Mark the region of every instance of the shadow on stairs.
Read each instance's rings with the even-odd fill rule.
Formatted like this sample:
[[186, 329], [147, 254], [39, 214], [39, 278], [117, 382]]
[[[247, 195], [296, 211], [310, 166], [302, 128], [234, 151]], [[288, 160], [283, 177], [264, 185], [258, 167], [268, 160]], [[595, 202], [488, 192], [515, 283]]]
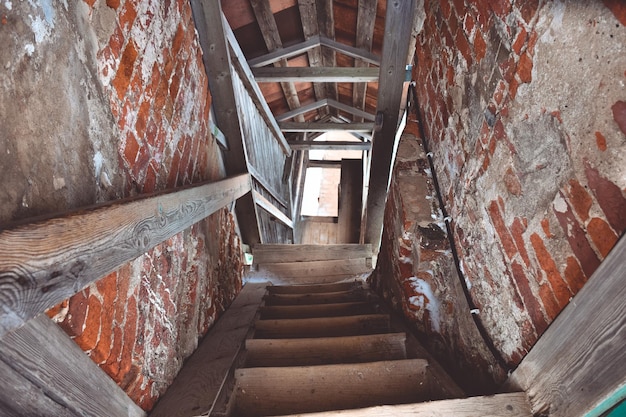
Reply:
[[[525, 393], [512, 393], [483, 397], [466, 398], [464, 393], [433, 358], [406, 329], [401, 320], [394, 316], [362, 280], [343, 276], [327, 283], [310, 273], [312, 267], [304, 267], [292, 278], [279, 278], [293, 285], [273, 285], [269, 283], [247, 283], [240, 295], [192, 356], [166, 394], [153, 411], [152, 416], [274, 416], [310, 413], [321, 416], [341, 415], [350, 416], [532, 416]], [[335, 258], [327, 261], [346, 261], [338, 258], [349, 252], [353, 259], [368, 259], [359, 245], [336, 245], [334, 252], [324, 248], [294, 248], [288, 257], [279, 259], [268, 253], [260, 256], [259, 265], [290, 263], [325, 262], [318, 258], [325, 252]], [[353, 246], [340, 251], [338, 247]], [[274, 262], [283, 259], [290, 259], [286, 262]]]

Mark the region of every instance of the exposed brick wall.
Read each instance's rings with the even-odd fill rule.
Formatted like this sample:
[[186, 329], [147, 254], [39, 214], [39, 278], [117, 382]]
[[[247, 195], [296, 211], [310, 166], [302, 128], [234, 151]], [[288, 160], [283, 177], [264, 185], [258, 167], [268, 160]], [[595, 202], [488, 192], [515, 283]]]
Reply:
[[619, 4], [610, 10], [601, 2], [555, 2], [492, 0], [425, 0], [426, 22], [417, 42], [414, 72], [426, 136], [432, 150], [446, 208], [451, 215], [462, 268], [481, 319], [495, 344], [511, 366], [517, 364], [605, 258], [626, 227], [626, 147], [624, 101], [626, 28], [620, 23]]
[[[175, 377], [183, 362], [195, 349], [200, 338], [241, 289], [242, 264], [240, 242], [233, 217], [228, 210], [223, 209], [187, 230], [171, 238], [48, 312], [60, 325], [142, 408], [149, 410]], [[207, 127], [211, 101], [201, 55], [188, 1], [112, 0], [84, 0], [88, 7], [89, 23], [98, 37], [98, 75], [118, 129], [116, 137], [111, 138], [117, 145], [119, 170], [125, 175], [125, 186], [117, 194], [126, 196], [173, 188], [206, 180], [216, 180], [224, 175], [219, 150]]]

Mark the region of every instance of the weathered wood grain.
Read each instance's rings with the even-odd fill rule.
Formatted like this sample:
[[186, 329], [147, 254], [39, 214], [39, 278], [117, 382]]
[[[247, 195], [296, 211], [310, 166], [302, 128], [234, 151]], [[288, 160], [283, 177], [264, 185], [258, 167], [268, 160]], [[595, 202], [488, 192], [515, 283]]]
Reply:
[[[381, 61], [380, 56], [374, 54], [369, 50], [344, 44], [328, 38], [324, 36], [320, 36], [320, 41], [321, 45], [331, 48], [338, 52], [350, 57], [355, 58], [374, 65], [379, 66]], [[375, 9], [373, 15], [375, 21]]]
[[388, 2], [386, 12], [383, 51], [378, 89], [377, 114], [383, 114], [383, 122], [382, 129], [374, 135], [371, 156], [372, 154], [366, 209], [366, 228], [362, 231], [365, 243], [371, 243], [377, 253], [380, 244], [387, 191], [392, 169], [392, 161], [397, 129], [399, 124], [399, 117], [403, 88], [403, 84], [405, 80], [408, 48], [411, 41], [412, 31], [416, 9], [416, 0]]
[[367, 302], [351, 302], [349, 303], [335, 303], [312, 305], [276, 306], [262, 306], [259, 311], [261, 319], [277, 319], [300, 318], [332, 317], [369, 314], [373, 314], [379, 312], [374, 304]]
[[237, 415], [245, 416], [272, 415], [291, 413], [321, 411], [371, 406], [377, 404], [394, 404], [420, 401], [429, 398], [429, 389], [426, 372], [428, 365], [426, 360], [411, 360], [385, 361], [358, 364], [325, 365], [305, 367], [286, 367], [238, 369], [235, 374], [236, 378], [235, 408]]
[[287, 286], [283, 285], [276, 285], [268, 287], [268, 292], [271, 294], [300, 294], [323, 293], [343, 291], [348, 291], [362, 288], [362, 281], [353, 280], [355, 281], [327, 284], [303, 285], [291, 285]]
[[293, 221], [286, 215], [275, 206], [266, 198], [255, 190], [252, 191], [255, 203], [260, 207], [266, 211], [277, 220], [289, 228], [293, 229]]
[[28, 320], [79, 291], [86, 286], [140, 255], [164, 240], [187, 228], [250, 191], [250, 176], [246, 174], [225, 180], [184, 189], [179, 191], [111, 203], [53, 218], [0, 231], [0, 336], [22, 325]]
[[[8, 364], [13, 371], [33, 385], [28, 392], [19, 389], [14, 400], [16, 404], [41, 407], [37, 413], [26, 413], [22, 415], [60, 415], [122, 416], [135, 417], [145, 416], [145, 412], [139, 408], [113, 380], [102, 370], [53, 322], [46, 315], [40, 315], [22, 327], [10, 333], [0, 340], [0, 364]], [[9, 383], [4, 383], [1, 392], [10, 387], [14, 389], [21, 384], [19, 376], [10, 377], [2, 372], [2, 378], [10, 379]], [[58, 411], [58, 408], [67, 410], [67, 413]], [[50, 400], [56, 404], [49, 404]]]
[[329, 417], [333, 416], [348, 417], [395, 417], [399, 416], [416, 417], [526, 417], [532, 417], [527, 397], [524, 393], [507, 393], [497, 395], [427, 402], [414, 404], [388, 405], [368, 408], [348, 410], [341, 410], [306, 414], [306, 417]]
[[327, 304], [362, 301], [366, 300], [366, 292], [358, 289], [356, 290], [341, 291], [322, 293], [298, 294], [280, 294], [272, 293], [268, 294], [264, 297], [265, 305], [269, 306], [288, 305], [300, 305], [323, 304]]
[[626, 240], [623, 236], [585, 285], [549, 327], [512, 375], [510, 385], [519, 387], [527, 392], [535, 413], [549, 412], [551, 416], [583, 416], [626, 383]]
[[[312, 276], [321, 276], [354, 275], [371, 272], [371, 266], [368, 266], [366, 259], [360, 258], [358, 259], [320, 261], [300, 262], [274, 263], [267, 263], [259, 265], [259, 271], [266, 272], [272, 275], [288, 278], [302, 278], [298, 283], [307, 284], [306, 278]], [[312, 281], [309, 283], [318, 283]]]
[[[318, 36], [320, 32], [318, 22], [318, 14], [315, 0], [298, 0], [298, 4], [304, 37], [307, 39]], [[323, 66], [322, 48], [319, 46], [307, 51], [308, 62], [310, 67]], [[324, 85], [316, 82], [313, 87], [316, 100], [320, 100], [326, 98], [326, 91]], [[317, 111], [321, 118], [325, 117], [328, 113], [327, 108], [321, 108]]]
[[345, 82], [349, 83], [362, 82], [374, 82], [378, 81], [379, 73], [379, 68], [328, 67], [279, 67], [271, 68], [266, 67], [262, 68], [256, 68], [252, 70], [254, 77], [257, 82], [284, 82], [288, 81], [293, 82]]
[[359, 243], [362, 208], [363, 176], [363, 171], [362, 160], [356, 159], [343, 159], [341, 164], [340, 185], [339, 205], [338, 214], [338, 238], [340, 242], [353, 243]]
[[301, 339], [247, 339], [246, 344], [246, 367], [299, 366], [305, 366], [331, 364], [367, 362], [406, 359], [405, 344], [405, 333], [385, 333], [387, 334], [340, 337]]
[[159, 401], [150, 415], [152, 417], [188, 417], [201, 415], [210, 412], [232, 365], [244, 342], [246, 335], [255, 316], [266, 290], [267, 283], [248, 283], [223, 315], [200, 343], [197, 349], [187, 361], [173, 383]]
[[267, 54], [248, 60], [248, 63], [251, 68], [262, 67], [284, 59], [288, 59], [302, 54], [312, 49], [320, 46], [320, 36], [314, 35], [302, 42], [272, 51]]
[[[376, 17], [376, 12], [377, 0], [359, 0], [358, 5], [357, 18], [356, 47], [370, 51], [372, 48], [374, 29]], [[367, 83], [358, 83], [353, 86], [353, 106], [358, 109], [364, 109], [366, 100]], [[370, 64], [362, 60], [357, 59], [355, 62], [355, 67], [366, 67]], [[361, 118], [354, 121], [361, 121]]]
[[257, 320], [255, 323], [255, 338], [304, 338], [350, 336], [383, 333], [389, 331], [389, 316], [385, 314], [372, 314], [368, 315], [299, 319], [287, 319]]

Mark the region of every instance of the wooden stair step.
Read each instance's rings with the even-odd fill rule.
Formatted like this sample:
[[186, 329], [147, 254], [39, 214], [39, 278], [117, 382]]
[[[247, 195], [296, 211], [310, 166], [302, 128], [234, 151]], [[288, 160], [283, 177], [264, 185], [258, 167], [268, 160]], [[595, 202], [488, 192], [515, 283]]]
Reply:
[[370, 302], [348, 302], [346, 303], [314, 304], [312, 305], [270, 306], [262, 306], [259, 311], [261, 319], [274, 319], [330, 317], [369, 314], [378, 313], [378, 305]]
[[416, 402], [428, 399], [430, 395], [427, 377], [428, 362], [421, 359], [373, 362], [369, 363], [291, 367], [249, 368], [235, 370], [235, 393], [234, 414], [240, 416], [256, 416], [347, 409], [365, 407], [381, 404], [395, 404]]
[[371, 262], [364, 258], [357, 259], [337, 260], [303, 262], [269, 263], [259, 264], [257, 273], [261, 276], [266, 277], [276, 284], [309, 284], [330, 283], [342, 281], [348, 278], [372, 272]]
[[267, 287], [270, 294], [295, 294], [318, 293], [322, 293], [344, 291], [348, 291], [359, 288], [362, 288], [362, 281], [358, 280], [354, 280], [350, 281], [340, 282], [335, 283], [299, 285], [276, 285]]
[[403, 332], [382, 334], [341, 337], [286, 339], [247, 339], [246, 344], [246, 367], [264, 367], [297, 366], [381, 361], [406, 359], [406, 351], [405, 346], [406, 336]]
[[318, 318], [294, 319], [256, 320], [254, 338], [298, 338], [329, 337], [350, 336], [381, 333], [385, 333], [389, 331], [390, 325], [390, 318], [388, 314], [371, 314], [365, 315]]
[[[528, 399], [525, 393], [507, 393], [484, 396], [417, 403], [413, 404], [387, 405], [358, 409], [301, 414], [297, 414], [302, 417], [395, 417], [400, 416], [423, 417], [445, 416], [464, 417], [532, 417], [532, 413]], [[294, 416], [281, 416], [285, 417], [296, 417]]]
[[265, 305], [301, 305], [322, 304], [339, 303], [360, 301], [364, 301], [368, 298], [366, 292], [362, 290], [351, 290], [349, 291], [344, 291], [317, 293], [299, 294], [268, 294], [264, 297]]
[[370, 244], [332, 244], [324, 245], [302, 244], [263, 244], [261, 245], [256, 245], [251, 249], [254, 257], [254, 263], [260, 264], [265, 263], [274, 263], [297, 262], [352, 259], [365, 258], [372, 258], [372, 248]]

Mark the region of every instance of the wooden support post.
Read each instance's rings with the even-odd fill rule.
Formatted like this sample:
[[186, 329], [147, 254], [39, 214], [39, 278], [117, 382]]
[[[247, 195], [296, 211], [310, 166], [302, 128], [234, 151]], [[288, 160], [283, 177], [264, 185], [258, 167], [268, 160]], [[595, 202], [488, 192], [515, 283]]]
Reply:
[[393, 169], [392, 162], [396, 135], [399, 122], [399, 112], [401, 104], [402, 88], [405, 81], [408, 48], [411, 40], [416, 6], [416, 0], [405, 0], [388, 2], [386, 13], [385, 33], [383, 45], [383, 55], [379, 80], [377, 113], [383, 116], [382, 129], [373, 136], [371, 169], [366, 209], [366, 226], [364, 232], [364, 242], [372, 244], [374, 251], [378, 252], [382, 233], [384, 213], [389, 181]]
[[0, 337], [9, 331], [22, 326], [25, 322], [67, 298], [163, 241], [229, 204], [250, 191], [251, 187], [249, 174], [239, 176], [174, 192], [157, 194], [108, 203], [62, 216], [6, 229], [0, 233]]

